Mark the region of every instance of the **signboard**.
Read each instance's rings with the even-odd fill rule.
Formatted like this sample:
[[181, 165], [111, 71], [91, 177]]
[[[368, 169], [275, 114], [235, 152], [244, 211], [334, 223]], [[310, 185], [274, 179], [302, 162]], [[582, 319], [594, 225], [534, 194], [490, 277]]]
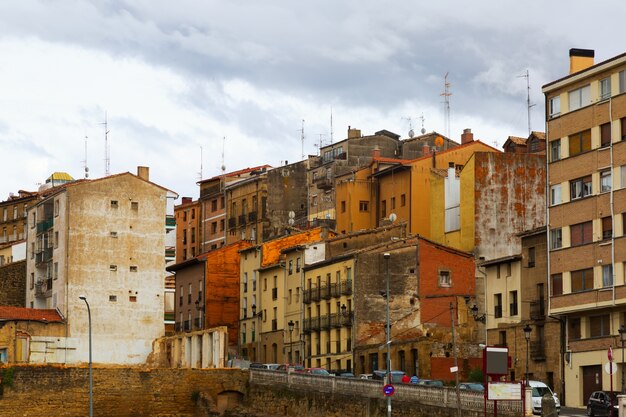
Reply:
[[488, 382], [487, 400], [522, 400], [522, 386], [521, 382], [504, 383], [502, 382]]
[[383, 387], [383, 391], [384, 395], [388, 397], [393, 395], [395, 391], [395, 389], [392, 384], [388, 384]]
[[611, 361], [612, 363], [613, 357], [612, 347], [609, 347], [607, 352], [607, 356], [610, 363]]
[[495, 376], [508, 374], [508, 348], [504, 347], [495, 347], [487, 346], [484, 350], [484, 374], [489, 375]]
[[[617, 366], [616, 364], [611, 362], [607, 362], [604, 367], [605, 372], [610, 375], [614, 375], [617, 371]], [[612, 367], [611, 365], [612, 363]]]

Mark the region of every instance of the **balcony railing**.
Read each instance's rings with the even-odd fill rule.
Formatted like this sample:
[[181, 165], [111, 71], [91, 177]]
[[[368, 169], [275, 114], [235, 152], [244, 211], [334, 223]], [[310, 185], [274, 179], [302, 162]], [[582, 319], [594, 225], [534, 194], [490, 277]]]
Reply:
[[191, 321], [189, 320], [185, 320], [184, 323], [184, 331], [191, 331]]
[[256, 222], [257, 220], [257, 213], [256, 211], [252, 211], [248, 213], [248, 221], [251, 222]]
[[320, 295], [322, 299], [329, 300], [331, 297], [331, 292], [330, 287], [329, 285], [325, 285], [320, 288]]
[[545, 319], [545, 299], [538, 299], [540, 300], [535, 300], [530, 302], [530, 318], [533, 320], [541, 320]]
[[331, 297], [337, 298], [340, 297], [341, 293], [341, 287], [340, 283], [333, 283], [331, 284], [330, 285], [330, 293]]
[[333, 187], [333, 183], [332, 179], [325, 177], [327, 176], [321, 176], [323, 177], [316, 178], [314, 181], [318, 189], [322, 189], [324, 190], [329, 189]]
[[244, 214], [240, 215], [239, 215], [238, 219], [238, 223], [240, 226], [245, 225], [247, 221], [246, 217], [248, 217]]
[[306, 304], [310, 304], [311, 302], [311, 291], [309, 290], [305, 290], [303, 293], [303, 303]]
[[53, 249], [52, 247], [48, 247], [41, 250], [42, 251], [36, 253], [36, 264], [44, 263], [49, 261], [52, 259]]
[[350, 279], [342, 281], [341, 282], [341, 294], [344, 295], [351, 295], [352, 293], [352, 280]]
[[194, 328], [197, 329], [202, 329], [202, 323], [201, 318], [196, 318], [193, 320], [194, 324]]
[[231, 217], [229, 218], [228, 219], [228, 229], [235, 228], [237, 224], [237, 219], [235, 217]]
[[320, 301], [320, 288], [318, 287], [316, 288], [311, 288], [307, 290], [304, 291], [304, 303], [306, 304], [310, 304], [311, 302], [315, 302]]
[[47, 231], [53, 227], [53, 218], [49, 218], [37, 223], [37, 234], [43, 233], [43, 232]]
[[530, 344], [530, 356], [533, 360], [538, 361], [543, 361], [546, 359], [545, 352], [545, 345], [544, 341], [539, 340], [541, 341], [531, 341]]

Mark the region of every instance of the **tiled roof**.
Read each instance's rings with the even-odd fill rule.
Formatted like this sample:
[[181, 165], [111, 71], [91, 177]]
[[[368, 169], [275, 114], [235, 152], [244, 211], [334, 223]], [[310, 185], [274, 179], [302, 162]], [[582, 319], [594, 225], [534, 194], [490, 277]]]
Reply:
[[545, 137], [545, 132], [536, 131], [532, 131], [531, 134], [532, 135], [533, 135], [539, 139], [541, 140], [545, 140], [546, 136]]
[[507, 140], [519, 145], [526, 145], [526, 143], [527, 139], [519, 137], [513, 136], [509, 136]]
[[0, 306], [0, 321], [11, 321], [15, 320], [49, 322], [63, 322], [63, 319], [56, 309], [39, 309], [5, 306]]

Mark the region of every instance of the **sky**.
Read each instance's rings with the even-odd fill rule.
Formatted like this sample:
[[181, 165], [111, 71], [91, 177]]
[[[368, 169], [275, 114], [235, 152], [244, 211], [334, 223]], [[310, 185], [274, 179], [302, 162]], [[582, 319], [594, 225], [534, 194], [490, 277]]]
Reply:
[[[150, 180], [183, 196], [198, 198], [197, 181], [219, 175], [222, 164], [228, 172], [260, 165], [280, 166], [319, 153], [318, 148], [346, 138], [349, 125], [367, 136], [385, 128], [406, 138], [410, 129], [440, 132], [459, 142], [463, 129], [471, 128], [475, 138], [500, 149], [509, 135], [528, 137], [527, 79], [530, 83], [531, 129], [544, 131], [544, 100], [540, 87], [569, 73], [569, 48], [595, 49], [595, 63], [625, 52], [620, 32], [625, 6], [621, 0], [590, 2], [581, 0], [523, 1], [482, 0], [473, 2], [454, 0], [427, 1], [325, 0], [302, 2], [271, 0], [255, 1], [63, 0], [13, 0], [0, 3], [0, 202], [19, 190], [35, 191], [55, 171], [67, 172], [76, 179], [84, 178], [86, 165], [91, 179], [104, 177], [108, 158], [109, 173], [136, 172], [137, 166], [150, 166]], [[449, 131], [443, 94], [446, 73], [449, 86]]]

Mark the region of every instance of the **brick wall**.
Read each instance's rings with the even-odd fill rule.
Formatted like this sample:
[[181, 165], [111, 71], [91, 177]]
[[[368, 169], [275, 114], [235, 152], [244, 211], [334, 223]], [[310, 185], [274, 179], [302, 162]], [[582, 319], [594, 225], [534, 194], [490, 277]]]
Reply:
[[0, 305], [7, 306], [25, 307], [26, 279], [26, 261], [23, 260], [0, 267]]

